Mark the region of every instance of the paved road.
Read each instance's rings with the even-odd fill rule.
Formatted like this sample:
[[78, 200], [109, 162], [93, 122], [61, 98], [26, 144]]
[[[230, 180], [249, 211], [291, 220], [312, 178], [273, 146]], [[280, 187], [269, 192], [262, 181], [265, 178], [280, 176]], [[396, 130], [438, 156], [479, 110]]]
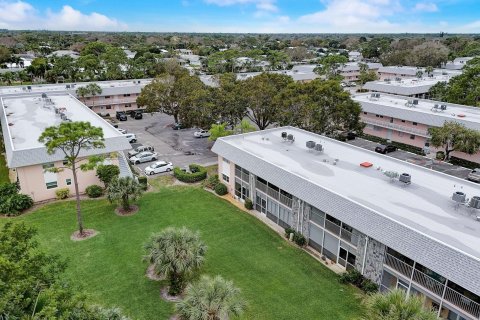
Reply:
[[[205, 138], [194, 138], [193, 133], [197, 130], [192, 128], [190, 129], [174, 130], [170, 127], [174, 122], [173, 118], [164, 114], [158, 113], [154, 114], [145, 114], [143, 119], [137, 120], [130, 117], [125, 121], [117, 123], [119, 127], [127, 130], [127, 132], [136, 134], [137, 138], [137, 143], [132, 144], [132, 148], [142, 145], [149, 145], [154, 147], [159, 156], [159, 160], [171, 161], [174, 166], [182, 167], [194, 163], [205, 165], [215, 164], [217, 161], [217, 156], [210, 150], [214, 143]], [[144, 163], [135, 166], [142, 172], [150, 163]]]
[[[467, 175], [471, 170], [433, 159], [415, 154], [405, 151], [401, 150], [397, 150], [397, 151], [389, 153], [387, 155], [395, 158], [409, 162], [432, 169], [438, 171], [461, 178], [466, 179]], [[348, 143], [373, 151], [378, 144], [374, 142], [359, 138], [357, 138], [354, 140], [348, 141]]]

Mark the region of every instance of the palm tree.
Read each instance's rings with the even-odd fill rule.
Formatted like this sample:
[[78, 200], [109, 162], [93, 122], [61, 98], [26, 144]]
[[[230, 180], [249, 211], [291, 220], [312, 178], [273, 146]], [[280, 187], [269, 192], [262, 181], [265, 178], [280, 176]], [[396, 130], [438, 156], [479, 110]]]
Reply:
[[169, 294], [173, 295], [177, 295], [182, 292], [187, 277], [192, 275], [203, 263], [207, 247], [201, 240], [198, 232], [194, 232], [184, 227], [179, 229], [170, 227], [152, 236], [150, 240], [145, 246], [147, 253], [143, 260], [149, 261], [153, 265], [156, 275], [168, 278], [170, 283]]
[[246, 306], [246, 304], [240, 296], [240, 290], [234, 286], [233, 282], [225, 280], [221, 276], [217, 276], [213, 279], [208, 276], [202, 276], [200, 280], [194, 284], [190, 284], [186, 287], [184, 299], [176, 304], [176, 309], [181, 319], [198, 320], [219, 320], [228, 319], [232, 316], [238, 316], [242, 314]]
[[127, 176], [128, 177], [121, 177], [110, 182], [107, 189], [107, 197], [110, 202], [118, 201], [121, 206], [123, 210], [127, 212], [132, 210], [131, 203], [132, 201], [136, 201], [141, 195], [143, 192], [142, 185], [132, 178]]
[[93, 98], [92, 109], [95, 105], [95, 96], [100, 94], [102, 93], [102, 89], [98, 84], [94, 83], [90, 83], [84, 88], [87, 88], [88, 92]]
[[378, 293], [369, 296], [366, 300], [367, 318], [365, 319], [372, 320], [433, 320], [437, 319], [437, 313], [432, 310], [428, 310], [423, 307], [424, 300], [418, 296], [410, 295], [408, 297], [404, 291], [397, 289], [386, 294]]
[[89, 93], [89, 91], [87, 87], [79, 87], [76, 91], [76, 95], [81, 98], [82, 101], [85, 105], [85, 98]]

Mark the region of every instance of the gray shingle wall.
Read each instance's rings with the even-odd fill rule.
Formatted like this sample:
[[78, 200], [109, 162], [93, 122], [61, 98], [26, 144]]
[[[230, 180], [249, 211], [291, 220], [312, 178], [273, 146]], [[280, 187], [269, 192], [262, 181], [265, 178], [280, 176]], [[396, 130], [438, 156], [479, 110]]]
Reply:
[[252, 154], [243, 151], [228, 143], [226, 138], [217, 140], [212, 151], [274, 184], [282, 189], [337, 218], [347, 223], [358, 230], [435, 271], [480, 296], [480, 259], [468, 255], [389, 218], [370, 209], [321, 187], [308, 180], [308, 177], [301, 177], [274, 165]]

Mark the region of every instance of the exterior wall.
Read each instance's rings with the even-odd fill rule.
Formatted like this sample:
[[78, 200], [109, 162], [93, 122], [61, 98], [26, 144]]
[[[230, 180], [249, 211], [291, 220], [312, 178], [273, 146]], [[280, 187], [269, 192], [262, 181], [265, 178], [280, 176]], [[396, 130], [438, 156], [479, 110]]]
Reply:
[[105, 112], [113, 113], [117, 111], [127, 111], [134, 110], [139, 108], [136, 102], [136, 98], [138, 97], [139, 93], [133, 93], [128, 96], [124, 96], [124, 94], [110, 95], [108, 99], [106, 95], [101, 95], [93, 97], [78, 98], [79, 100], [86, 104], [89, 107], [96, 113]]
[[357, 258], [355, 262], [355, 268], [361, 272], [362, 272], [363, 276], [380, 285], [382, 277], [383, 271], [383, 265], [385, 253], [386, 248], [385, 245], [375, 240], [376, 239], [369, 238], [365, 235], [360, 233], [358, 234], [359, 240], [357, 246]]
[[226, 185], [229, 193], [233, 196], [234, 195], [234, 191], [235, 171], [235, 165], [234, 163], [230, 161], [230, 169], [229, 182], [224, 181], [222, 177], [223, 169], [223, 157], [219, 156], [218, 157], [218, 172], [219, 180]]
[[[73, 174], [70, 170], [66, 169], [60, 172], [56, 173], [57, 177], [57, 187], [49, 189], [46, 187], [44, 175], [44, 170], [42, 165], [36, 165], [32, 166], [22, 167], [16, 169], [18, 178], [20, 185], [20, 192], [31, 196], [35, 202], [52, 199], [56, 197], [55, 192], [60, 188], [69, 188], [71, 195], [75, 193], [73, 178]], [[77, 174], [80, 193], [84, 193], [86, 188], [90, 185], [95, 184], [102, 185], [102, 183], [95, 174], [96, 174], [95, 170], [92, 170], [84, 172], [78, 169]], [[118, 159], [111, 159], [109, 163], [118, 165]], [[55, 167], [62, 167], [62, 162], [55, 162]], [[71, 179], [71, 185], [67, 185], [66, 179]]]

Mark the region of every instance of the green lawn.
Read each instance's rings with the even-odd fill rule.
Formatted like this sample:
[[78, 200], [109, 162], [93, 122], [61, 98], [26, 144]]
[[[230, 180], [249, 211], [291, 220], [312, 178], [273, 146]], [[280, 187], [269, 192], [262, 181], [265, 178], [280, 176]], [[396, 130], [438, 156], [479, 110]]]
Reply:
[[9, 170], [6, 164], [6, 161], [4, 155], [0, 154], [0, 184], [4, 183], [8, 183], [10, 182], [9, 175]]
[[[135, 216], [119, 217], [113, 213], [114, 206], [103, 200], [83, 201], [85, 226], [101, 232], [96, 237], [82, 242], [72, 242], [69, 238], [76, 227], [74, 213], [74, 202], [61, 202], [46, 206], [31, 214], [13, 220], [24, 221], [38, 228], [41, 246], [70, 260], [66, 275], [84, 288], [94, 302], [118, 306], [134, 319], [168, 319], [173, 312], [173, 305], [159, 299], [160, 284], [149, 280], [144, 275], [147, 265], [141, 261], [143, 251], [142, 246], [152, 233], [169, 226], [184, 226], [201, 231], [201, 236], [208, 246], [206, 263], [201, 272], [213, 275], [219, 274], [233, 281], [241, 290], [249, 306], [243, 319], [354, 319], [362, 313], [359, 295], [354, 288], [338, 284], [336, 275], [304, 252], [292, 246], [258, 220], [211, 194], [199, 188], [183, 187], [162, 188], [160, 192], [146, 194], [139, 203], [141, 210]], [[0, 224], [6, 223], [7, 219], [1, 219]]]

